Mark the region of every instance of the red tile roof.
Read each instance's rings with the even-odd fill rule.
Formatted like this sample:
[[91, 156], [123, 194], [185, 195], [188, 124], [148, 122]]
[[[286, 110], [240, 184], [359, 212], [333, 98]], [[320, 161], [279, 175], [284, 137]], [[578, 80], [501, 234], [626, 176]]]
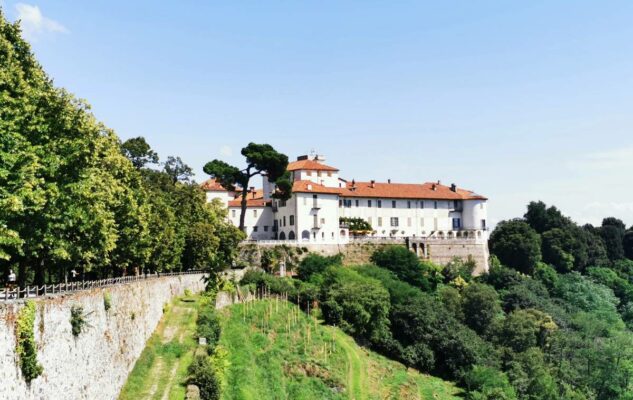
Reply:
[[413, 184], [391, 183], [374, 183], [372, 188], [372, 182], [356, 182], [353, 184], [349, 180], [345, 188], [339, 189], [342, 197], [361, 197], [384, 198], [413, 199], [461, 200], [488, 200], [483, 196], [479, 195], [471, 191], [457, 188], [456, 191], [452, 191], [450, 187], [436, 183]]
[[288, 163], [287, 171], [304, 170], [329, 171], [339, 171], [338, 169], [318, 162], [314, 160], [307, 159], [305, 160], [300, 160]]
[[315, 183], [311, 181], [303, 180], [298, 181], [294, 181], [292, 191], [294, 193], [314, 193], [331, 194], [335, 194], [340, 195], [343, 189], [342, 188], [328, 187]]
[[201, 184], [201, 188], [206, 191], [222, 191], [227, 192], [227, 190], [214, 179], [212, 178], [205, 181]]
[[[263, 189], [255, 189], [254, 194], [250, 191], [247, 196], [247, 207], [263, 207], [271, 205], [271, 200], [265, 200], [263, 197]], [[241, 207], [241, 193], [237, 193], [240, 194], [233, 200], [229, 201], [228, 206], [231, 207]]]

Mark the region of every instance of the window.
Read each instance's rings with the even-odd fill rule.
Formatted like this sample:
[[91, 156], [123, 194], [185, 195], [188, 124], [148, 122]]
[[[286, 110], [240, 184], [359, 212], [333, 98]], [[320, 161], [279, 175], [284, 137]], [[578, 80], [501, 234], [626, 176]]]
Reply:
[[328, 177], [331, 177], [332, 176], [332, 172], [330, 171], [328, 171], [327, 174]]
[[422, 199], [420, 202], [420, 208], [423, 209], [424, 209], [424, 202]]
[[368, 207], [371, 208], [372, 206], [372, 200], [368, 200]]
[[289, 218], [289, 224], [290, 226], [294, 226], [295, 222], [294, 217], [294, 215], [290, 215]]
[[392, 208], [396, 208], [397, 203], [394, 199], [392, 202]]
[[279, 204], [281, 208], [282, 207], [285, 207], [286, 205], [286, 200], [281, 200]]
[[322, 232], [322, 239], [326, 238], [325, 237], [325, 232]]
[[232, 217], [233, 218], [237, 217], [236, 216], [236, 210], [231, 210], [232, 212], [231, 211]]
[[306, 174], [308, 176], [312, 176], [312, 171], [307, 171]]
[[283, 225], [285, 228], [286, 224], [286, 216], [283, 216]]
[[359, 207], [359, 200], [355, 200], [355, 207]]
[[483, 219], [481, 221], [481, 228], [485, 230], [486, 228], [486, 221], [487, 220]]
[[411, 217], [408, 217], [407, 220], [407, 226], [410, 227], [412, 226], [412, 221]]
[[380, 208], [382, 207], [382, 202], [381, 200], [377, 200], [377, 207]]
[[321, 222], [322, 227], [325, 223], [325, 218], [321, 218], [320, 222], [321, 220]]
[[381, 227], [382, 227], [382, 217], [378, 217], [378, 226]]
[[453, 218], [452, 220], [452, 224], [453, 230], [456, 230], [461, 228], [461, 219], [459, 218]]
[[399, 222], [398, 217], [391, 217], [390, 220], [390, 225], [393, 227], [397, 227], [399, 226]]
[[253, 232], [258, 232], [258, 226], [254, 226], [253, 228]]
[[409, 208], [410, 210], [411, 206], [411, 201], [407, 201], [407, 208]]
[[317, 176], [320, 177], [321, 177], [322, 174], [321, 171], [317, 171]]
[[257, 210], [253, 210], [253, 217], [256, 218], [257, 218]]
[[267, 232], [268, 232], [269, 225], [268, 227], [268, 225], [264, 225], [264, 231]]
[[341, 199], [339, 199], [339, 207], [343, 207], [343, 200]]
[[434, 208], [437, 209], [438, 207], [438, 202], [436, 201], [434, 201]]

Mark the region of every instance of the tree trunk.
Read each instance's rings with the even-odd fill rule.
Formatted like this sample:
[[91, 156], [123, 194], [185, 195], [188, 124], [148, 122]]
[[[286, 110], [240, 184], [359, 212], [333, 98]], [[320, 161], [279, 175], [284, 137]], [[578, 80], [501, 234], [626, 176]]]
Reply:
[[239, 229], [245, 233], [246, 233], [245, 226], [245, 218], [247, 207], [247, 198], [248, 190], [247, 188], [243, 188], [242, 192], [241, 205], [241, 209], [240, 220]]

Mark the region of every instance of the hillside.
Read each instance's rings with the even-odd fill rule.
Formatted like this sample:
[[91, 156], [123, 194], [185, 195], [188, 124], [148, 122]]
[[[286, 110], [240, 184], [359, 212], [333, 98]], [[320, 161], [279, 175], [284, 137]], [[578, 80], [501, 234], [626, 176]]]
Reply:
[[302, 312], [294, 305], [285, 301], [266, 300], [231, 306], [221, 311], [222, 335], [219, 345], [227, 350], [229, 364], [226, 374], [226, 384], [222, 398], [226, 400], [273, 399], [454, 399], [460, 391], [450, 383], [406, 368], [401, 364], [387, 359], [358, 345], [338, 328], [322, 325]]

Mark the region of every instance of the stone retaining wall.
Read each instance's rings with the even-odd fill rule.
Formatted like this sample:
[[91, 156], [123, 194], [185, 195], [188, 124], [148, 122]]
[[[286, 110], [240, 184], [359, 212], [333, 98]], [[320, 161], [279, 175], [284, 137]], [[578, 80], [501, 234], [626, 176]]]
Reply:
[[[175, 296], [182, 295], [186, 289], [196, 293], [204, 289], [202, 274], [156, 278], [108, 287], [36, 299], [37, 311], [34, 327], [38, 361], [43, 367], [43, 374], [27, 385], [22, 377], [16, 354], [15, 321], [18, 311], [23, 305], [22, 301], [0, 304], [0, 399], [24, 400], [69, 399], [116, 399], [130, 372], [162, 316], [164, 306]], [[71, 331], [70, 317], [72, 305], [82, 306], [89, 326], [76, 338]], [[107, 291], [111, 299], [111, 308], [106, 312], [104, 304], [104, 295]]]

